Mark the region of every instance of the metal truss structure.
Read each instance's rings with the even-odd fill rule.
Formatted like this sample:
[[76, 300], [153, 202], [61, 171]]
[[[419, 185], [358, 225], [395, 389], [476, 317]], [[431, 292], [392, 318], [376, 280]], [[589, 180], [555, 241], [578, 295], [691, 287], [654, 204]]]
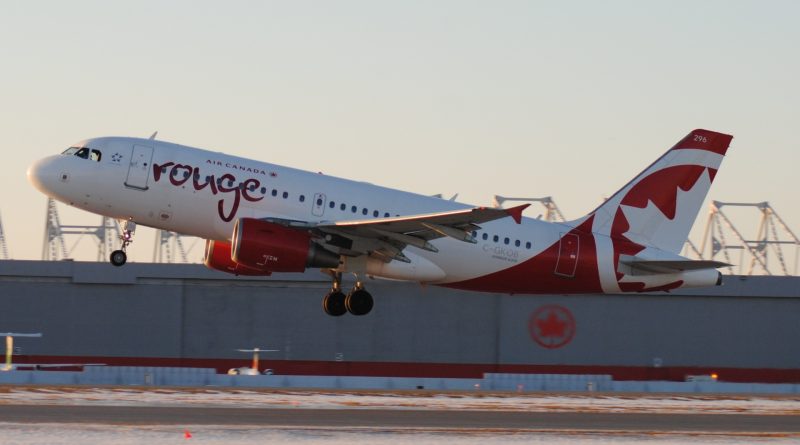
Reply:
[[[689, 253], [701, 259], [719, 259], [733, 265], [738, 264], [738, 273], [748, 275], [759, 274], [774, 275], [772, 274], [797, 275], [800, 249], [800, 241], [786, 223], [767, 202], [747, 203], [712, 201], [702, 240], [699, 248], [689, 240], [686, 245]], [[756, 235], [751, 238], [745, 237], [744, 233], [723, 210], [724, 207], [736, 207], [754, 209], [760, 213]], [[794, 246], [794, 258], [791, 268], [784, 248]], [[731, 251], [739, 251], [738, 261], [732, 258]]]
[[[61, 223], [56, 203], [52, 198], [48, 198], [45, 231], [41, 259], [48, 261], [71, 259], [76, 247], [87, 237], [95, 242], [97, 249], [96, 261], [107, 261], [112, 251], [118, 248], [121, 234], [118, 222], [108, 217], [101, 217], [100, 225], [65, 225]], [[185, 248], [185, 237], [173, 232], [159, 230], [156, 234], [153, 256], [153, 262], [165, 263], [188, 262], [187, 256], [199, 239], [195, 237], [189, 248]], [[0, 246], [5, 246], [2, 234], [2, 227], [0, 227]], [[71, 243], [68, 248], [67, 240], [69, 236]]]
[[[758, 274], [768, 274], [797, 275], [800, 264], [800, 240], [768, 202], [747, 203], [712, 201], [709, 214], [699, 246], [688, 239], [684, 251], [686, 256], [709, 260], [714, 259], [732, 264], [731, 269], [738, 266], [736, 273], [749, 275]], [[78, 242], [86, 236], [94, 240], [98, 248], [96, 261], [105, 261], [119, 239], [121, 233], [117, 222], [107, 217], [102, 217], [100, 225], [61, 225], [55, 202], [51, 197], [47, 202], [47, 215], [42, 254], [42, 260], [69, 259]], [[157, 231], [152, 261], [162, 263], [188, 262], [188, 256], [199, 240], [195, 237], [187, 249], [185, 237], [174, 232]], [[549, 222], [566, 220], [551, 196], [539, 198], [509, 197], [494, 195], [494, 206], [500, 208], [506, 201], [523, 202], [539, 202], [545, 209], [545, 214], [538, 216]], [[744, 236], [745, 230], [736, 225], [731, 217], [722, 210], [727, 207], [735, 207], [758, 210], [760, 217], [756, 234], [751, 238]], [[0, 219], [0, 258], [10, 258]], [[77, 236], [72, 245], [67, 249], [66, 236]], [[794, 250], [794, 259], [785, 249]], [[739, 251], [738, 260], [731, 253]]]
[[[41, 258], [45, 260], [54, 261], [58, 260], [71, 259], [72, 253], [79, 242], [87, 236], [95, 242], [98, 247], [97, 254], [97, 261], [105, 261], [113, 250], [115, 243], [120, 237], [119, 225], [110, 217], [101, 217], [100, 225], [61, 225], [55, 201], [51, 198], [47, 198], [47, 204], [46, 221], [43, 246]], [[74, 239], [72, 243], [67, 249], [66, 235]]]
[[508, 201], [519, 202], [540, 202], [545, 208], [544, 220], [550, 222], [560, 221], [562, 222], [566, 221], [553, 199], [549, 196], [540, 198], [508, 197], [495, 195], [493, 199], [493, 206], [496, 208], [501, 208], [503, 204]]
[[[173, 263], [178, 262], [187, 263], [187, 249], [184, 248], [183, 238], [186, 238], [178, 233], [162, 230], [157, 230], [154, 246], [153, 257], [153, 263]], [[196, 237], [192, 246], [198, 241]]]
[[0, 218], [0, 259], [10, 259], [6, 240], [2, 224], [2, 218]]

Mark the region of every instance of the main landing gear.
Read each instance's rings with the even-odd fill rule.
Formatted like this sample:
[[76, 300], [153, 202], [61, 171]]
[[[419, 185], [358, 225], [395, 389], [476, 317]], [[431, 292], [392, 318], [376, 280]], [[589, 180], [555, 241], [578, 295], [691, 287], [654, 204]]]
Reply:
[[348, 312], [354, 315], [359, 316], [368, 314], [372, 309], [374, 305], [373, 299], [370, 293], [365, 290], [363, 284], [358, 280], [353, 288], [346, 296], [341, 290], [341, 273], [335, 273], [333, 277], [333, 283], [331, 291], [323, 297], [323, 308], [326, 313], [331, 316], [341, 316]]
[[125, 264], [127, 260], [126, 248], [133, 240], [133, 234], [135, 233], [136, 225], [133, 221], [125, 221], [122, 228], [122, 233], [119, 238], [122, 242], [121, 249], [113, 251], [110, 256], [110, 261], [112, 265], [119, 267]]

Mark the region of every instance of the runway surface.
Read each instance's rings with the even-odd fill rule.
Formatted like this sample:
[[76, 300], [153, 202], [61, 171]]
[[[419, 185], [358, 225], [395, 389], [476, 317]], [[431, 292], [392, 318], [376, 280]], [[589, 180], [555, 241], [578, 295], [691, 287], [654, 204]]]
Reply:
[[622, 394], [530, 394], [467, 392], [401, 391], [267, 390], [216, 388], [89, 387], [6, 387], [0, 387], [0, 442], [23, 445], [56, 444], [169, 444], [190, 439], [195, 443], [212, 444], [288, 443], [306, 445], [370, 444], [375, 445], [406, 443], [416, 445], [511, 443], [533, 443], [594, 445], [650, 443], [665, 445], [692, 443], [732, 444], [741, 443], [800, 444], [800, 396], [758, 396]]
[[0, 418], [5, 422], [28, 423], [68, 423], [132, 425], [249, 425], [291, 427], [320, 427], [335, 428], [344, 427], [438, 429], [555, 431], [712, 432], [747, 433], [800, 433], [800, 417], [787, 415], [610, 413], [560, 412], [451, 411], [366, 409], [328, 409], [232, 408], [116, 406], [24, 405], [0, 405]]

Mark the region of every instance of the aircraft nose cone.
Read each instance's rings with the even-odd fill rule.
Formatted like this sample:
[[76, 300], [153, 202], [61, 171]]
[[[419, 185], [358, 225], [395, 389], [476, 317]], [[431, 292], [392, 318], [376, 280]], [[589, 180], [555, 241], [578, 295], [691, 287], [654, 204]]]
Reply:
[[27, 177], [30, 183], [40, 191], [45, 194], [50, 194], [56, 184], [59, 180], [59, 171], [55, 168], [53, 157], [48, 157], [37, 161], [30, 165], [27, 171]]

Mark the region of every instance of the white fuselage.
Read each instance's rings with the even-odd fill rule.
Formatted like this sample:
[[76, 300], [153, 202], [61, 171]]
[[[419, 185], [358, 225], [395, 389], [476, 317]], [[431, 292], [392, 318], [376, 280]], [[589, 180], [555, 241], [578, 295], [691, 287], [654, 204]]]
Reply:
[[[641, 274], [621, 261], [639, 254], [636, 260], [685, 260], [672, 249], [664, 250], [655, 246], [667, 243], [660, 234], [677, 239], [686, 235], [723, 156], [702, 146], [697, 149], [674, 148], [589, 216], [567, 223], [551, 223], [536, 219], [504, 217], [480, 224], [471, 232], [475, 244], [447, 236], [429, 240], [434, 249], [422, 249], [409, 244], [401, 248], [405, 261], [379, 259], [369, 254], [343, 256], [339, 272], [350, 272], [485, 291], [517, 293], [578, 292], [618, 292], [622, 290], [670, 289], [675, 287], [713, 284], [717, 277], [716, 270], [678, 270]], [[247, 218], [295, 221], [308, 225], [348, 221], [371, 227], [370, 221], [432, 214], [474, 208], [465, 204], [223, 154], [150, 139], [111, 137], [83, 140], [63, 154], [42, 159], [30, 167], [28, 177], [45, 194], [87, 211], [156, 228], [218, 241], [230, 240], [237, 220]], [[643, 194], [651, 194], [661, 206], [676, 205], [679, 216], [667, 216], [639, 202]], [[349, 234], [354, 246], [376, 241]], [[700, 135], [690, 134], [683, 142], [694, 143]], [[659, 183], [648, 179], [663, 176]], [[631, 230], [616, 233], [631, 224]], [[359, 252], [371, 252], [366, 246]]]
[[[45, 184], [48, 194], [61, 201], [87, 211], [156, 228], [214, 240], [230, 239], [236, 219], [246, 217], [262, 218], [271, 217], [312, 222], [355, 220], [430, 213], [471, 207], [465, 204], [281, 166], [155, 140], [111, 137], [82, 141], [75, 146], [90, 146], [100, 151], [102, 156], [99, 162], [72, 156], [53, 156], [40, 161], [40, 168], [53, 169]], [[504, 269], [533, 257], [545, 247], [557, 242], [560, 234], [569, 231], [571, 227], [526, 218], [518, 225], [510, 218], [483, 224], [477, 235], [477, 245], [442, 237], [431, 242], [439, 251], [434, 253], [408, 246], [406, 253], [426, 266], [398, 264], [382, 266], [383, 273], [373, 274], [391, 278], [444, 283], [466, 280]], [[152, 158], [147, 154], [136, 160], [133, 146], [152, 147]], [[208, 179], [218, 182], [215, 190], [209, 185], [197, 191], [195, 185], [205, 185]], [[155, 165], [168, 167], [158, 178], [153, 174]], [[242, 190], [240, 184], [246, 183], [255, 190]], [[381, 268], [380, 264], [372, 263], [370, 269]], [[439, 270], [429, 270], [429, 263]]]

